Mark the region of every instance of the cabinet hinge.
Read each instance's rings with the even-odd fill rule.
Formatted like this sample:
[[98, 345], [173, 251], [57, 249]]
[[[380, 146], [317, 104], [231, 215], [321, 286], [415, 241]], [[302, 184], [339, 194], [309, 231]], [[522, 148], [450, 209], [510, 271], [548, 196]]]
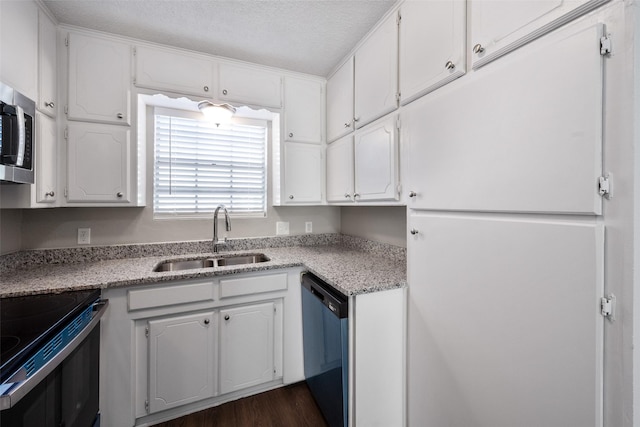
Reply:
[[273, 310], [275, 314], [277, 312], [277, 308], [274, 306]]
[[145, 337], [148, 338], [149, 336], [149, 327], [147, 327], [149, 326], [145, 327]]
[[400, 183], [398, 185], [397, 183], [397, 188], [396, 188], [398, 196], [399, 195], [401, 195], [402, 191], [402, 184]]
[[133, 56], [136, 56], [137, 52], [137, 51], [136, 47], [134, 47], [132, 48], [133, 52]]
[[611, 294], [607, 297], [602, 297], [600, 302], [601, 308], [601, 315], [607, 318], [611, 321], [615, 321], [615, 310], [616, 300], [615, 295]]
[[66, 104], [64, 107], [64, 113], [67, 114], [68, 114], [68, 107]]
[[64, 42], [65, 46], [68, 47], [69, 45], [69, 38], [67, 37], [65, 37]]
[[396, 100], [399, 104], [401, 99], [401, 94], [399, 91], [396, 95]]
[[63, 192], [64, 194], [65, 199], [68, 195], [68, 189], [69, 188], [65, 187]]
[[145, 400], [144, 406], [145, 404], [145, 409], [146, 413], [149, 413], [149, 401], [147, 400]]
[[599, 177], [598, 182], [599, 192], [600, 196], [610, 199], [611, 197], [612, 186], [611, 181], [611, 175], [610, 174], [603, 176]]
[[396, 127], [399, 131], [401, 128], [401, 121], [399, 115], [396, 120]]
[[397, 25], [399, 26], [401, 22], [401, 14], [402, 13], [398, 12], [396, 20]]
[[611, 53], [612, 48], [611, 44], [611, 40], [608, 36], [604, 36], [600, 38], [600, 54], [602, 55], [606, 55]]
[[276, 369], [274, 366], [273, 371], [273, 373], [276, 374]]
[[67, 140], [68, 140], [68, 127], [65, 127], [64, 132], [64, 139]]

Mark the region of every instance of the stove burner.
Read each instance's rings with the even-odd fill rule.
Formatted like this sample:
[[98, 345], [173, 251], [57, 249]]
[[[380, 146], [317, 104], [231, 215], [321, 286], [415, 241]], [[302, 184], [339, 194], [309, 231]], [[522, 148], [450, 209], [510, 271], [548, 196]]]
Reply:
[[10, 351], [20, 344], [20, 340], [21, 339], [16, 336], [3, 336], [1, 337], [0, 338], [0, 353], [5, 353]]

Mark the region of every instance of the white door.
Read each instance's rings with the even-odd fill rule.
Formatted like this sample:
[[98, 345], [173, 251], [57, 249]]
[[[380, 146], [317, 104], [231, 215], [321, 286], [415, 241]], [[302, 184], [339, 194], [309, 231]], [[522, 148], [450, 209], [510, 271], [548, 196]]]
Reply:
[[340, 67], [327, 82], [327, 98], [326, 102], [327, 126], [327, 141], [330, 142], [353, 131], [354, 97], [354, 63], [352, 57], [347, 62]]
[[327, 154], [326, 176], [327, 186], [327, 202], [346, 203], [353, 201], [354, 187], [354, 148], [352, 135], [348, 135], [328, 145], [326, 150]]
[[323, 86], [321, 82], [317, 80], [304, 79], [287, 76], [284, 82], [284, 89], [285, 105], [284, 116], [285, 140], [312, 143], [321, 143], [323, 140], [324, 115], [323, 90]]
[[315, 144], [308, 144], [292, 142], [285, 142], [284, 151], [285, 172], [284, 183], [284, 203], [288, 204], [305, 203], [318, 203], [322, 201], [322, 178], [323, 176], [322, 147]]
[[38, 67], [38, 110], [52, 117], [56, 117], [58, 99], [57, 94], [57, 33], [56, 26], [44, 12], [39, 11], [39, 37], [38, 58], [39, 62]]
[[401, 104], [405, 104], [465, 74], [466, 59], [465, 41], [466, 29], [466, 4], [465, 0], [439, 1], [420, 1], [410, 0], [403, 3], [400, 10], [401, 15], [399, 44], [400, 48], [399, 57]]
[[213, 96], [213, 72], [214, 66], [212, 61], [195, 55], [156, 48], [138, 46], [136, 50], [136, 78], [135, 82], [136, 86], [154, 89], [164, 89], [181, 94], [192, 94], [207, 97]]
[[274, 353], [274, 317], [275, 303], [269, 302], [247, 306], [221, 310], [220, 347], [220, 390], [221, 394], [227, 393], [256, 385], [273, 380], [275, 376]]
[[477, 68], [554, 30], [583, 14], [610, 0], [538, 0], [516, 1], [488, 0], [472, 0], [470, 4], [470, 44], [471, 58], [473, 69]]
[[86, 36], [81, 34], [69, 33], [69, 66], [68, 81], [69, 87], [68, 118], [72, 120], [84, 120], [120, 124], [130, 124], [130, 119], [131, 50], [129, 45], [108, 39]]
[[392, 115], [374, 123], [356, 132], [354, 146], [354, 173], [355, 179], [354, 184], [355, 190], [354, 201], [377, 200], [399, 200], [398, 187], [399, 180], [398, 163], [397, 116]]
[[218, 99], [226, 101], [257, 106], [272, 107], [278, 108], [282, 106], [282, 75], [261, 69], [222, 63], [218, 69]]
[[130, 194], [130, 131], [128, 127], [75, 122], [68, 122], [68, 156], [67, 160], [68, 180], [67, 202], [72, 203], [111, 202], [119, 204], [129, 202]]
[[600, 299], [603, 295], [604, 228], [591, 218], [579, 222], [561, 221], [539, 217], [501, 217], [497, 216], [412, 213], [408, 225], [418, 234], [409, 234], [408, 241], [408, 424], [412, 426], [438, 427], [442, 426], [459, 427], [477, 426], [498, 427], [529, 426], [562, 427], [568, 426], [597, 427], [602, 426], [603, 360], [603, 318], [600, 313]]
[[354, 119], [356, 127], [361, 127], [397, 108], [398, 80], [398, 34], [397, 15], [392, 15], [387, 18], [364, 43], [357, 51], [355, 55], [355, 96], [355, 114]]
[[149, 412], [152, 413], [179, 406], [213, 396], [216, 391], [216, 356], [215, 347], [217, 335], [214, 312], [206, 312], [194, 314], [177, 316], [149, 321]]
[[403, 142], [408, 153], [409, 190], [418, 194], [409, 201], [409, 208], [420, 209], [600, 214], [602, 202], [597, 185], [602, 169], [602, 120], [603, 62], [599, 47], [602, 25], [593, 25], [587, 22], [553, 34], [442, 88], [436, 92], [409, 105], [402, 113]]
[[36, 154], [35, 158], [36, 162], [35, 187], [36, 191], [35, 199], [36, 203], [54, 203], [57, 199], [57, 184], [58, 170], [57, 166], [58, 152], [58, 139], [56, 123], [54, 120], [38, 112], [36, 114], [37, 127], [36, 140]]

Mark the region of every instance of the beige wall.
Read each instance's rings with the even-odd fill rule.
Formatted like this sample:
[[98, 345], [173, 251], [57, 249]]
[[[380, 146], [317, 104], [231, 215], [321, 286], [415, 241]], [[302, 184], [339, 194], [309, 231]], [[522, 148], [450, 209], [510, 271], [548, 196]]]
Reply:
[[376, 241], [403, 247], [406, 247], [406, 207], [400, 206], [390, 206], [386, 207], [343, 207], [341, 210], [341, 233], [361, 237]]
[[22, 218], [22, 210], [6, 209], [0, 209], [0, 254], [5, 254], [18, 251], [22, 248], [21, 232]]

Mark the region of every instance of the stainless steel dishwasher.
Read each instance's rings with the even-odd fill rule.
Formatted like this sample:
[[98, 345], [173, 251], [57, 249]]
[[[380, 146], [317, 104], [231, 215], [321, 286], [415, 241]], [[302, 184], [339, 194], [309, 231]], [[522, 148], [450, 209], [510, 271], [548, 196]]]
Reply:
[[312, 393], [326, 420], [331, 427], [347, 426], [348, 408], [348, 300], [346, 296], [337, 291], [317, 277], [310, 273], [304, 273], [301, 278], [302, 286], [303, 345], [304, 353], [304, 370], [306, 381]]

